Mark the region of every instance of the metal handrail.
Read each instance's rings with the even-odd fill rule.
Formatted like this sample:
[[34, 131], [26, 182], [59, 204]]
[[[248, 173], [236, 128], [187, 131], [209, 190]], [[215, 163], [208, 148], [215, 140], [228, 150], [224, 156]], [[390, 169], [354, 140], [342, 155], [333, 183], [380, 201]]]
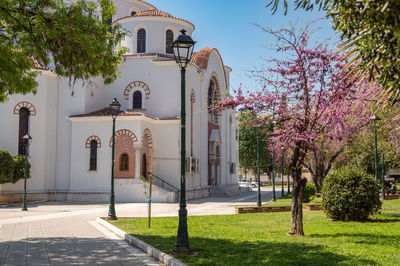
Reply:
[[174, 189], [178, 192], [180, 192], [180, 190], [166, 181], [165, 181], [161, 178], [155, 175], [150, 172], [148, 172], [149, 175], [162, 182], [162, 188], [164, 188], [164, 183], [168, 185]]

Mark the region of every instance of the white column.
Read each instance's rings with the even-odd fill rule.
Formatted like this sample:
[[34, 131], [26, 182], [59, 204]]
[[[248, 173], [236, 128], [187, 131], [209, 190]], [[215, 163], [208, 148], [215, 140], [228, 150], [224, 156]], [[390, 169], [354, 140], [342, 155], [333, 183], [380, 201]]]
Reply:
[[134, 146], [136, 154], [135, 173], [135, 178], [141, 178], [140, 174], [141, 162], [141, 152], [142, 146], [143, 146], [141, 142], [137, 142], [133, 144], [135, 145]]

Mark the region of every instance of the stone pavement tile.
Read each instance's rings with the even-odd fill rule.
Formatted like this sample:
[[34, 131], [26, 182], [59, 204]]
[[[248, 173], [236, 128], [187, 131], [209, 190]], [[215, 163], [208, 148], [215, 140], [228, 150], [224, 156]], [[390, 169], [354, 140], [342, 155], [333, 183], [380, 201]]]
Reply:
[[4, 265], [26, 265], [27, 243], [26, 239], [27, 235], [27, 224], [16, 224], [13, 231], [13, 234], [10, 240], [6, 257], [4, 261]]
[[0, 265], [1, 265], [6, 262], [5, 261], [10, 242], [11, 239], [14, 231], [15, 225], [13, 224], [9, 224], [7, 225], [2, 225], [0, 229]]
[[49, 261], [51, 265], [68, 265], [73, 264], [71, 260], [66, 249], [65, 248], [63, 243], [59, 236], [55, 226], [53, 222], [44, 221], [46, 222], [41, 223], [41, 228], [43, 236], [43, 240], [46, 248]]
[[28, 223], [27, 242], [27, 261], [28, 265], [48, 265], [50, 264], [45, 244], [43, 237], [42, 229], [40, 223]]

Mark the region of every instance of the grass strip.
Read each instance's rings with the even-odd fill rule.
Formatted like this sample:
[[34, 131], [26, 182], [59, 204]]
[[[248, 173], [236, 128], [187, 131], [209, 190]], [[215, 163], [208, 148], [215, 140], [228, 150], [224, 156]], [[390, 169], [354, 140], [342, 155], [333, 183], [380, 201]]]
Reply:
[[[263, 213], [232, 215], [208, 216], [188, 216], [188, 226], [190, 241], [190, 247], [194, 251], [193, 255], [177, 254], [172, 256], [190, 265], [325, 265], [400, 265], [400, 200], [384, 201], [382, 212], [374, 216], [372, 222], [333, 222], [328, 220], [322, 211], [310, 212], [304, 212], [304, 226], [306, 237], [287, 236], [290, 225], [290, 213]], [[176, 238], [178, 223], [178, 217], [169, 217], [165, 218], [152, 218], [152, 228], [148, 230], [146, 218], [123, 219], [112, 221], [114, 225], [157, 248], [167, 253], [172, 254]]]

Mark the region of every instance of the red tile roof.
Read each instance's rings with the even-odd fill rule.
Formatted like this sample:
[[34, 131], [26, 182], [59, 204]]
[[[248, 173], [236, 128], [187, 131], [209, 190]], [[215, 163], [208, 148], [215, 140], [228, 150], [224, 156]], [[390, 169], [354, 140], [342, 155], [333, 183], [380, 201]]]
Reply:
[[192, 57], [192, 61], [198, 66], [201, 68], [207, 69], [208, 65], [209, 57], [211, 53], [215, 48], [205, 47], [204, 47], [198, 52], [194, 53]]
[[[165, 117], [160, 118], [153, 116], [148, 115], [141, 112], [131, 111], [127, 110], [129, 111], [120, 111], [118, 115], [119, 116], [143, 116], [156, 120], [179, 120], [180, 118], [179, 116]], [[92, 112], [87, 113], [85, 114], [73, 115], [69, 116], [72, 118], [81, 117], [96, 117], [111, 116], [112, 112], [110, 108], [106, 107], [106, 108]]]
[[119, 18], [113, 21], [113, 23], [122, 20], [126, 18], [133, 17], [164, 17], [171, 18], [183, 21], [192, 25], [194, 29], [196, 27], [190, 22], [186, 20], [181, 18], [175, 17], [168, 13], [157, 9], [153, 9], [151, 10], [147, 10], [139, 12], [132, 16], [127, 16]]
[[219, 52], [216, 48], [204, 47], [198, 52], [192, 54], [192, 62], [196, 64], [198, 67], [206, 69], [208, 68], [208, 64], [210, 55], [212, 51], [216, 51], [217, 55], [219, 56], [221, 61], [224, 74], [225, 85], [226, 83], [227, 85], [226, 73], [225, 66], [224, 66], [222, 58]]

